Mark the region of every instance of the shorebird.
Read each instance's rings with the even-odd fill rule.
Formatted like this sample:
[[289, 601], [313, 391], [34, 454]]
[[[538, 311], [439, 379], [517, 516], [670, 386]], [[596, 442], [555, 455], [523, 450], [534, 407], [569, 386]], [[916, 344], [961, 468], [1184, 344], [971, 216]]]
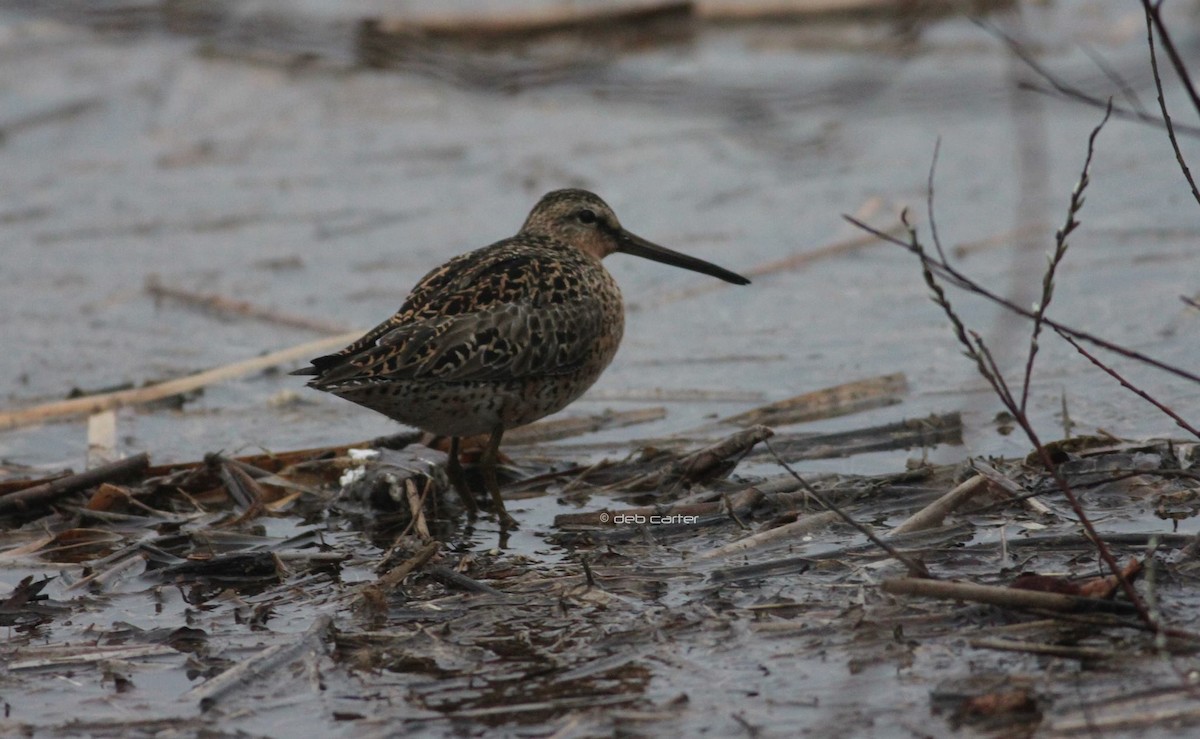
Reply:
[[459, 451], [461, 437], [490, 434], [479, 462], [485, 483], [503, 528], [515, 524], [505, 509], [495, 474], [502, 433], [559, 411], [583, 394], [613, 360], [624, 331], [624, 313], [620, 289], [600, 260], [613, 253], [624, 253], [709, 275], [734, 284], [750, 284], [746, 278], [708, 262], [657, 245], [623, 229], [612, 209], [597, 195], [581, 189], [563, 189], [543, 195], [515, 236], [451, 259], [422, 278], [396, 313], [337, 353], [313, 359], [311, 365], [291, 374], [314, 376], [307, 386], [331, 393], [409, 425], [450, 438], [447, 473], [472, 514], [476, 509], [462, 473]]

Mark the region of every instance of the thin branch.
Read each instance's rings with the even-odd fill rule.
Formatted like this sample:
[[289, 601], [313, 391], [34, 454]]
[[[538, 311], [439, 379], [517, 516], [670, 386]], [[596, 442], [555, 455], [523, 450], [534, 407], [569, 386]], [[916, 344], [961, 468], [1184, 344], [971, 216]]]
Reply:
[[[1021, 60], [1031, 71], [1044, 80], [1049, 87], [1044, 87], [1032, 82], [1020, 83], [1021, 88], [1049, 95], [1056, 95], [1088, 104], [1100, 109], [1108, 108], [1109, 101], [1105, 98], [1095, 96], [1062, 81], [1039, 63], [1025, 47], [1017, 40], [991, 24], [976, 21], [977, 24], [1003, 42], [1015, 56]], [[1161, 127], [1164, 123], [1162, 119], [1148, 113], [1119, 106], [1113, 106], [1113, 115], [1125, 119]], [[1177, 125], [1177, 131], [1193, 137], [1200, 137], [1200, 127]]]
[[981, 337], [976, 331], [970, 331], [974, 344], [974, 350], [982, 359], [984, 365], [987, 369], [987, 375], [1002, 403], [1011, 411], [1020, 410], [993, 356]]
[[1046, 310], [1053, 297], [1054, 279], [1058, 267], [1065, 255], [1068, 248], [1068, 236], [1080, 225], [1077, 216], [1081, 212], [1084, 201], [1084, 193], [1090, 181], [1089, 172], [1095, 149], [1095, 143], [1099, 133], [1110, 118], [1112, 109], [1111, 100], [1102, 120], [1092, 131], [1088, 139], [1085, 159], [1079, 179], [1071, 193], [1065, 225], [1055, 233], [1055, 249], [1048, 261], [1047, 268], [1043, 276], [1041, 297], [1035, 308], [1029, 347], [1024, 373], [1021, 396], [1019, 406], [1022, 412], [1026, 410], [1034, 364], [1039, 347], [1038, 340], [1042, 330]]
[[[987, 288], [963, 274], [947, 262], [942, 262], [915, 248], [911, 244], [884, 231], [872, 227], [849, 215], [842, 215], [847, 222], [887, 242], [901, 247], [918, 256], [932, 273], [958, 288], [975, 294], [1017, 315], [1032, 319], [1034, 315], [1033, 311], [1017, 304]], [[1182, 378], [1200, 384], [1200, 375], [1175, 366], [1084, 331], [1073, 328], [1049, 318], [1043, 318], [1043, 324], [1056, 331], [1060, 331], [1075, 338]]]
[[1076, 340], [1061, 332], [1057, 333], [1081, 354], [1096, 366], [1104, 371], [1119, 382], [1122, 386], [1138, 395], [1175, 421], [1178, 426], [1200, 439], [1200, 431], [1190, 424], [1170, 408], [1130, 382], [1115, 370], [1102, 362], [1096, 357], [1084, 349]]
[[1158, 102], [1169, 139], [1181, 170], [1191, 189], [1194, 198], [1200, 203], [1200, 193], [1184, 158], [1175, 134], [1175, 129], [1166, 105], [1164, 92], [1157, 62], [1156, 46], [1154, 40], [1154, 30], [1157, 29], [1164, 46], [1176, 67], [1177, 72], [1200, 112], [1200, 99], [1197, 98], [1186, 69], [1180, 60], [1159, 14], [1159, 4], [1153, 4], [1148, 0], [1142, 0], [1146, 18], [1147, 40]]
[[1161, 627], [1152, 616], [1136, 590], [1086, 514], [1066, 479], [1062, 474], [1049, 451], [1042, 443], [1025, 415], [1014, 414], [1015, 419], [1035, 448], [1042, 464], [1050, 474], [1055, 484], [1061, 492], [1096, 548], [1098, 554], [1113, 575], [1119, 582], [1123, 592], [1137, 611], [1140, 619], [1152, 630], [1159, 631]]
[[[1098, 97], [1068, 88], [1069, 92], [1065, 92], [1052, 85], [1047, 87], [1028, 81], [1022, 81], [1017, 84], [1020, 89], [1053, 97], [1064, 97], [1102, 110], [1107, 107], [1107, 98]], [[1119, 105], [1113, 104], [1113, 117], [1127, 121], [1152, 126], [1156, 128], [1163, 128], [1163, 121], [1160, 116], [1133, 110]], [[1194, 138], [1200, 138], [1200, 127], [1176, 123], [1176, 133]]]
[[[973, 284], [941, 255], [937, 261], [930, 257], [921, 243], [914, 228], [908, 224], [905, 213], [900, 217], [908, 232], [908, 243], [893, 239], [887, 240], [900, 244], [920, 258], [924, 278], [931, 291], [934, 302], [940, 306], [951, 322], [955, 335], [986, 381], [992, 386], [999, 398], [1036, 450], [1039, 459], [1068, 503], [1096, 548], [1098, 555], [1117, 580], [1144, 623], [1156, 631], [1159, 627], [1111, 552], [1099, 535], [1049, 451], [1041, 441], [1024, 410], [1024, 396], [1020, 404], [1015, 400], [989, 349], [977, 332], [967, 330], [955, 312], [935, 276], [935, 271], [961, 283]], [[1088, 145], [1089, 152], [1081, 182], [1073, 195], [1067, 226], [1059, 235], [1065, 252], [1065, 238], [1074, 228], [1074, 213], [1082, 203], [1082, 195], [1096, 135], [1108, 117], [1107, 113], [1103, 122], [1094, 129]], [[1022, 309], [1020, 313], [1033, 319], [1038, 330], [1042, 324], [1053, 326], [1045, 317], [1042, 310], [1032, 312]], [[927, 204], [932, 222], [934, 210], [934, 192], [931, 186], [927, 194]], [[984, 290], [979, 286], [970, 288], [979, 294]], [[1052, 272], [1045, 282], [1052, 282]]]
[[[936, 140], [927, 179], [927, 211], [931, 237], [940, 259], [945, 262], [947, 258], [938, 233], [934, 211], [934, 200], [935, 190], [934, 185], [936, 168], [939, 156], [941, 141], [940, 135]], [[915, 239], [915, 232], [910, 232], [910, 242]]]
[[1085, 44], [1080, 47], [1089, 58], [1121, 92], [1132, 108], [1140, 114], [1150, 116], [1130, 83], [1126, 80], [1097, 52], [1089, 44]]
[[1169, 33], [1167, 26], [1163, 20], [1161, 14], [1162, 0], [1152, 3], [1147, 0], [1142, 0], [1145, 10], [1158, 33], [1164, 48], [1191, 100], [1194, 108], [1200, 114], [1200, 96], [1194, 86], [1189, 73]]

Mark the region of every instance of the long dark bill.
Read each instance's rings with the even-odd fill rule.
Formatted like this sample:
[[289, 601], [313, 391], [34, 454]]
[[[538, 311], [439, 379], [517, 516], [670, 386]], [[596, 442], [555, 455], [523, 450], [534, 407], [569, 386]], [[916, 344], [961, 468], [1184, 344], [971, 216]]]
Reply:
[[712, 276], [733, 284], [742, 285], [750, 284], [750, 280], [742, 276], [706, 261], [671, 250], [648, 241], [622, 229], [618, 237], [620, 245], [617, 251], [673, 266]]

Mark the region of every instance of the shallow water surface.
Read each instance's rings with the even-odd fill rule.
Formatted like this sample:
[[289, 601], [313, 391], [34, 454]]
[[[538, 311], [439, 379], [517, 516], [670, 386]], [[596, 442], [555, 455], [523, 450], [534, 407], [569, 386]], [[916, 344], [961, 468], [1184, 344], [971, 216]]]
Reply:
[[[755, 277], [745, 289], [619, 254], [607, 260], [627, 299], [626, 337], [613, 366], [564, 416], [665, 406], [662, 420], [540, 446], [507, 449], [518, 468], [622, 458], [663, 437], [696, 434], [717, 418], [850, 380], [903, 372], [910, 388], [900, 404], [787, 429], [821, 434], [960, 410], [966, 444], [803, 462], [801, 472], [862, 475], [900, 472], [911, 459], [950, 464], [978, 455], [1025, 456], [1028, 440], [998, 430], [999, 402], [962, 356], [913, 259], [894, 246], [865, 242], [790, 268], [777, 263], [860, 237], [843, 213], [891, 229], [904, 207], [926, 235], [926, 184], [936, 141], [937, 229], [963, 270], [1024, 305], [1037, 300], [1044, 263], [1102, 111], [1018, 89], [1032, 74], [987, 30], [964, 17], [807, 23], [694, 23], [680, 33], [618, 47], [566, 39], [489, 47], [423, 42], [365, 69], [354, 31], [360, 5], [279, 2], [192, 18], [182, 29], [167, 9], [102, 13], [66, 1], [39, 9], [24, 2], [0, 4], [0, 188], [3, 406], [16, 408], [87, 392], [177, 377], [318, 338], [322, 332], [203, 311], [147, 293], [149, 281], [345, 327], [367, 329], [396, 309], [415, 280], [449, 257], [513, 234], [542, 192], [571, 185], [602, 195], [632, 232]], [[634, 732], [679, 731], [911, 735], [928, 719], [928, 683], [897, 680], [894, 662], [860, 666], [846, 655], [889, 653], [887, 624], [859, 645], [843, 633], [819, 647], [821, 624], [852, 617], [858, 581], [828, 577], [839, 611], [814, 615], [818, 636], [761, 638], [753, 625], [726, 615], [767, 594], [712, 591], [683, 576], [653, 598], [617, 591], [607, 603], [556, 598], [522, 580], [519, 602], [478, 607], [511, 609], [513, 634], [495, 648], [518, 662], [510, 677], [474, 684], [457, 669], [479, 655], [430, 636], [418, 658], [331, 677], [328, 701], [280, 698], [228, 723], [241, 731], [274, 735], [392, 729], [371, 691], [407, 700], [404, 726], [442, 735], [516, 726], [566, 735], [613, 728], [595, 712], [539, 713], [538, 700], [634, 695], [617, 725]], [[1058, 275], [1052, 317], [1184, 368], [1199, 364], [1200, 324], [1178, 297], [1197, 292], [1196, 213], [1164, 135], [1154, 128], [1113, 119], [1100, 134], [1080, 226]], [[194, 460], [213, 450], [234, 454], [335, 445], [397, 432], [390, 420], [311, 390], [285, 372], [263, 372], [208, 387], [179, 405], [118, 411], [117, 453], [149, 452], [155, 463]], [[1108, 1], [1020, 5], [985, 18], [1035, 49], [1045, 67], [1098, 95], [1116, 94], [1098, 55], [1151, 107], [1154, 95], [1137, 4]], [[1064, 407], [1076, 433], [1108, 432], [1126, 438], [1178, 434], [1173, 424], [1049, 334], [1042, 337], [1029, 411], [1044, 439], [1062, 437]], [[183, 669], [138, 663], [136, 706], [113, 701], [113, 683], [94, 675], [40, 679], [37, 691], [5, 690], [16, 721], [69, 733], [64, 699], [90, 707], [90, 720], [115, 722], [133, 710], [147, 720], [200, 717]], [[204, 665], [233, 663], [274, 642], [229, 626], [254, 609], [233, 591], [212, 613], [188, 605], [183, 591], [159, 586], [152, 616], [136, 571], [119, 588], [81, 597], [56, 580], [54, 599], [91, 598], [71, 637], [118, 625], [209, 628], [217, 642]], [[32, 475], [84, 463], [86, 424], [71, 420], [0, 431], [0, 466]], [[551, 494], [512, 503], [522, 525], [505, 556], [524, 557], [548, 580], [578, 577], [578, 550], [552, 542], [554, 516], [577, 510]], [[960, 315], [988, 341], [1002, 370], [1016, 382], [1025, 363], [1029, 328], [985, 303], [951, 292]], [[577, 660], [615, 659], [638, 668], [520, 686], [579, 639]], [[1180, 379], [1116, 360], [1130, 378], [1181, 412], [1196, 407], [1200, 389]], [[300, 600], [273, 612], [272, 634], [304, 633], [319, 608]], [[585, 637], [565, 614], [540, 641], [537, 618], [556, 609], [584, 608], [598, 631]], [[432, 634], [436, 607], [415, 603], [386, 624]], [[59, 571], [24, 558], [0, 572], [4, 585]], [[370, 579], [375, 549], [340, 567], [342, 584]], [[914, 673], [937, 676], [944, 656], [931, 647], [911, 656]], [[1134, 520], [1115, 518], [1110, 529], [1144, 531], [1165, 525], [1145, 510]], [[485, 521], [464, 545], [483, 556], [498, 533]], [[687, 566], [670, 544], [644, 564], [652, 570]], [[287, 538], [310, 524], [269, 518], [268, 537]], [[1190, 52], [1198, 45], [1181, 7], [1176, 42]], [[490, 708], [521, 703], [529, 714], [507, 725]], [[651, 658], [616, 650], [626, 628]], [[778, 474], [772, 460], [739, 466], [742, 475]], [[319, 682], [329, 664], [309, 662], [303, 680]], [[334, 598], [333, 580], [319, 580], [309, 591]], [[474, 605], [438, 605], [459, 617]]]

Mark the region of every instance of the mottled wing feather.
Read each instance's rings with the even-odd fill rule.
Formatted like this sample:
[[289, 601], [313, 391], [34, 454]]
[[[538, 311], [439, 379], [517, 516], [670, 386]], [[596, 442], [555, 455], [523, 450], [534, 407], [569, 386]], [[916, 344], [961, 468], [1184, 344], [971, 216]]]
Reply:
[[320, 374], [310, 384], [323, 389], [415, 379], [461, 382], [508, 380], [570, 373], [582, 367], [604, 329], [599, 300], [581, 289], [576, 270], [570, 269], [572, 260], [586, 257], [527, 248], [511, 249], [506, 241], [457, 258], [428, 274], [412, 292], [399, 312], [339, 353], [313, 361]]
[[[312, 366], [292, 374], [321, 374], [344, 363], [349, 358], [375, 345], [381, 337], [396, 328], [419, 309], [428, 305], [430, 296], [435, 296], [445, 289], [457, 278], [461, 280], [472, 254], [468, 253], [454, 258], [425, 275], [416, 285], [397, 312], [349, 345], [335, 353], [315, 358], [311, 362]], [[315, 368], [316, 372], [308, 371]]]
[[416, 380], [455, 382], [485, 382], [574, 373], [585, 364], [601, 329], [596, 308], [588, 299], [574, 302], [535, 309], [531, 304], [508, 304], [499, 308], [459, 316], [415, 321], [396, 328], [381, 338], [378, 344], [363, 351], [349, 362], [318, 377], [313, 383], [324, 388], [385, 382]]

